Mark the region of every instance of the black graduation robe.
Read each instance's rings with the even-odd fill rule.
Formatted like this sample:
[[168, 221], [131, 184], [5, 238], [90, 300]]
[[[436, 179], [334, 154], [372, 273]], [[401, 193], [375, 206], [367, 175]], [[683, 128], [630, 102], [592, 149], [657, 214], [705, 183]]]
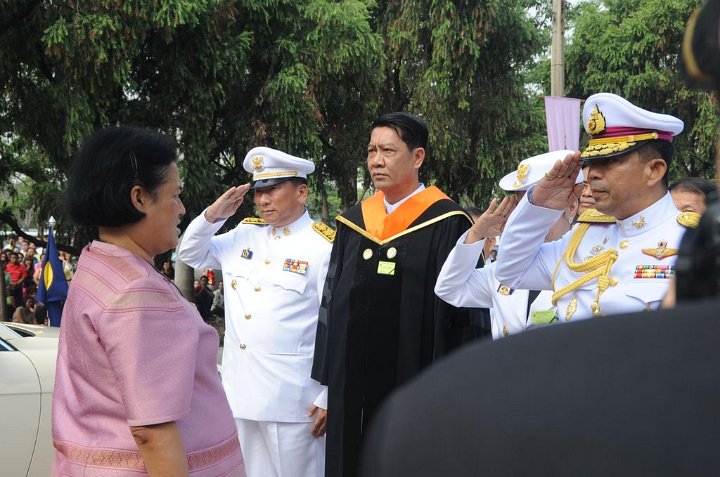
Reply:
[[[457, 204], [432, 187], [442, 198], [434, 202], [402, 230], [382, 241], [367, 231], [361, 205], [353, 206], [337, 218], [337, 229], [320, 311], [312, 377], [329, 387], [328, 422], [326, 449], [326, 476], [349, 477], [357, 475], [362, 434], [381, 402], [398, 386], [412, 378], [437, 359], [473, 338], [474, 334], [468, 309], [459, 309], [446, 304], [434, 294], [434, 286], [442, 265], [459, 238], [471, 225], [471, 219]], [[402, 206], [387, 217], [402, 211]]]

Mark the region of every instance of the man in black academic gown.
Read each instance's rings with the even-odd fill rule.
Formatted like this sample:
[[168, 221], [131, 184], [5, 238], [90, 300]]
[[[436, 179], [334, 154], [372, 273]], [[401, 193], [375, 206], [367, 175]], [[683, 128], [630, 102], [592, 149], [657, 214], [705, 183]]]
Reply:
[[391, 113], [374, 120], [368, 148], [367, 164], [377, 193], [337, 217], [337, 233], [332, 252], [320, 313], [312, 377], [329, 387], [326, 463], [326, 477], [354, 477], [358, 470], [358, 455], [364, 431], [378, 407], [389, 393], [438, 359], [474, 336], [468, 310], [454, 308], [436, 297], [433, 290], [440, 269], [457, 240], [472, 224], [469, 216], [436, 187], [425, 187], [419, 181], [418, 172], [425, 158], [429, 130], [420, 119], [407, 113]]

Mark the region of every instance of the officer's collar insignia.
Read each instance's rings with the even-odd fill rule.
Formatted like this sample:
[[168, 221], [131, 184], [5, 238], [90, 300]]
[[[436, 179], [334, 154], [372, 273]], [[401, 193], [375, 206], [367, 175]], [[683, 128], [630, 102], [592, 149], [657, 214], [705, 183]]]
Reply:
[[263, 170], [264, 166], [264, 157], [260, 155], [259, 155], [252, 157], [252, 162], [254, 170], [258, 172]]
[[505, 296], [511, 295], [514, 291], [513, 289], [506, 285], [500, 284], [497, 290], [498, 293]]
[[277, 238], [279, 238], [281, 232], [283, 236], [288, 236], [292, 234], [292, 230], [288, 227], [286, 226], [281, 229], [277, 227], [273, 227], [271, 230], [271, 234]]
[[634, 226], [638, 230], [642, 228], [646, 225], [646, 221], [644, 216], [641, 216], [639, 220], [635, 221], [632, 222], [632, 226]]
[[603, 115], [600, 111], [597, 105], [595, 105], [588, 119], [587, 127], [587, 131], [592, 135], [596, 135], [601, 133], [605, 131], [606, 125], [605, 119]]
[[677, 222], [687, 228], [696, 228], [699, 224], [701, 215], [695, 212], [686, 211], [679, 214], [677, 218]]
[[678, 254], [678, 249], [667, 248], [667, 241], [659, 241], [657, 248], [648, 248], [642, 249], [643, 253], [659, 260], [662, 260], [667, 257], [674, 256]]
[[248, 249], [243, 249], [241, 253], [241, 257], [248, 260], [252, 259], [253, 253], [250, 249], [251, 248], [246, 248]]
[[288, 258], [289, 259], [285, 259], [283, 266], [283, 270], [298, 274], [305, 275], [308, 267], [308, 261], [301, 261], [296, 259], [292, 259]]

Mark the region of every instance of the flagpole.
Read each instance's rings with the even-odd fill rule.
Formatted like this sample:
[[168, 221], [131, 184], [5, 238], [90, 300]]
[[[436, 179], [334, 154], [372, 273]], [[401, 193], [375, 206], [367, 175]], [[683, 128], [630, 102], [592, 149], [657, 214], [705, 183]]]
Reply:
[[564, 96], [564, 29], [563, 6], [563, 0], [552, 0], [552, 33], [551, 56], [551, 96], [561, 97]]

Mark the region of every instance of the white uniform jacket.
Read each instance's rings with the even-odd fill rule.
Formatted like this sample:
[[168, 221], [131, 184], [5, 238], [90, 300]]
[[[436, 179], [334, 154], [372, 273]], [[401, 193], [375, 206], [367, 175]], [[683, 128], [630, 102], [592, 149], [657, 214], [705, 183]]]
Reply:
[[302, 217], [286, 227], [275, 228], [258, 219], [253, 223], [242, 223], [225, 234], [214, 236], [224, 222], [211, 224], [205, 220], [204, 212], [188, 226], [178, 250], [179, 259], [193, 267], [214, 267], [222, 269], [225, 293], [225, 334], [222, 373], [223, 384], [235, 418], [263, 421], [286, 422], [308, 422], [313, 420], [305, 414], [312, 404], [326, 408], [326, 388], [310, 377], [313, 358], [319, 306], [332, 246], [327, 227], [321, 224], [315, 226], [307, 211]]
[[[529, 204], [527, 195], [521, 200], [506, 224], [500, 256], [496, 270], [497, 279], [512, 286], [534, 289], [552, 289], [556, 294], [564, 289], [570, 290], [556, 300], [560, 322], [597, 316], [653, 309], [657, 308], [666, 292], [674, 271], [674, 264], [681, 239], [686, 229], [681, 223], [683, 215], [675, 207], [668, 192], [663, 198], [644, 210], [624, 220], [618, 220], [595, 211], [587, 211], [581, 218], [588, 217], [589, 227], [577, 244], [578, 225], [555, 242], [543, 243], [546, 233], [562, 212]], [[588, 259], [604, 265], [582, 271], [577, 265], [583, 262], [589, 265]], [[575, 245], [577, 250], [568, 258], [564, 256], [568, 247]], [[614, 255], [612, 263], [603, 258]], [[591, 271], [603, 276], [590, 276]], [[568, 266], [569, 259], [574, 268]]]
[[[496, 262], [488, 264], [483, 268], [474, 268], [484, 246], [484, 239], [472, 244], [463, 244], [468, 232], [464, 232], [448, 256], [440, 272], [435, 287], [436, 296], [456, 307], [490, 308], [490, 313], [493, 340], [524, 331], [528, 323], [528, 303], [529, 291], [525, 289], [513, 289], [500, 283], [495, 276]], [[530, 307], [531, 313], [537, 300]]]

